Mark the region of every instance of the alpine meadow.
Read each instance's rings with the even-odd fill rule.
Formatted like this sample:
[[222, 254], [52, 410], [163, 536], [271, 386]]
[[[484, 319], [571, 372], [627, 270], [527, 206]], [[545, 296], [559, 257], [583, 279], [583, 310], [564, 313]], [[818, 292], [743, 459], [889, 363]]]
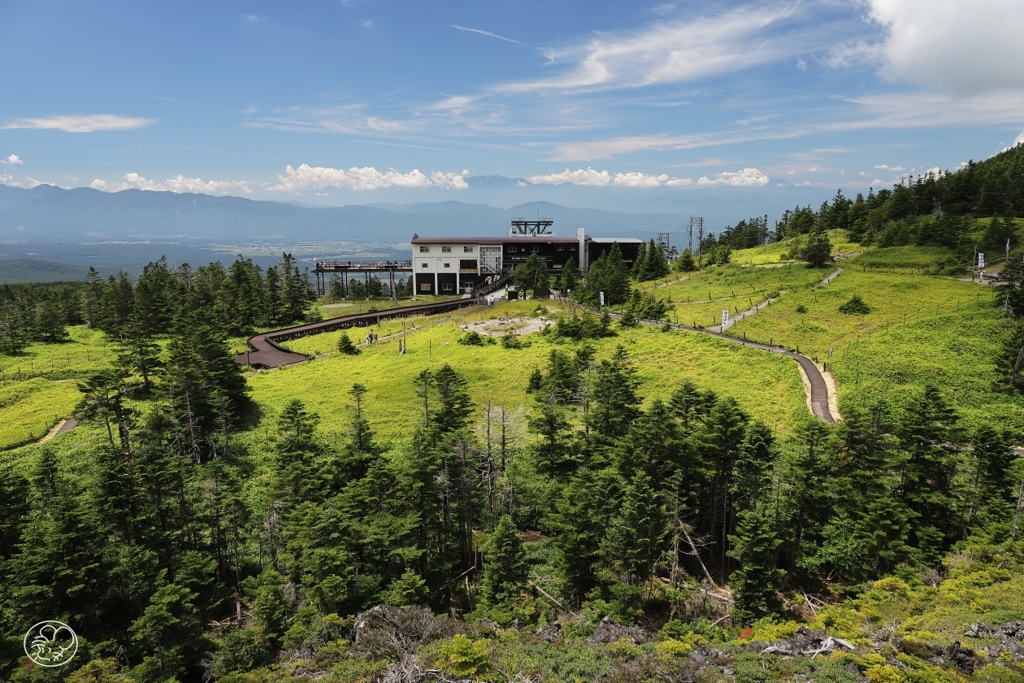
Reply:
[[1021, 0], [734, 0], [695, 2], [271, 2], [92, 3], [10, 0], [0, 7], [0, 258], [0, 683], [1024, 683], [1024, 39]]

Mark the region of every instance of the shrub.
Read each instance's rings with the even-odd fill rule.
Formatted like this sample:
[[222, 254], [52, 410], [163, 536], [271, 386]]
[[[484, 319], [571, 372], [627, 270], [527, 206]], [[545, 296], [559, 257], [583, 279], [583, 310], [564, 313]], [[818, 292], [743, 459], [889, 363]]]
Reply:
[[460, 678], [475, 676], [485, 673], [489, 667], [487, 652], [487, 645], [485, 641], [474, 641], [462, 634], [458, 634], [450, 641], [441, 645], [440, 649], [442, 658], [436, 663], [438, 667]]
[[795, 312], [799, 314], [806, 314], [807, 312], [807, 308], [803, 304], [796, 306]]
[[863, 315], [869, 313], [871, 310], [869, 306], [865, 303], [859, 295], [854, 295], [851, 299], [839, 307], [839, 312], [849, 315]]
[[482, 346], [486, 343], [484, 339], [477, 331], [469, 331], [458, 340], [458, 344], [469, 346]]
[[520, 349], [524, 347], [524, 342], [512, 332], [502, 337], [501, 342], [502, 347], [506, 349]]
[[339, 339], [337, 348], [339, 352], [348, 355], [356, 355], [360, 353], [360, 349], [355, 346], [347, 334], [343, 332]]

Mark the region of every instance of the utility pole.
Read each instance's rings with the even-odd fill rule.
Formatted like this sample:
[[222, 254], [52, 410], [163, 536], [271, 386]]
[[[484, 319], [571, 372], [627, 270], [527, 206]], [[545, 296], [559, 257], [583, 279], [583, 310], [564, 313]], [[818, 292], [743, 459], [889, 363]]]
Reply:
[[698, 257], [698, 263], [700, 263], [700, 257], [701, 243], [703, 239], [703, 230], [704, 222], [703, 217], [695, 216], [691, 216], [689, 220], [688, 231], [690, 253], [695, 254], [693, 242], [693, 231], [694, 227], [697, 227], [698, 233], [698, 240], [696, 252]]

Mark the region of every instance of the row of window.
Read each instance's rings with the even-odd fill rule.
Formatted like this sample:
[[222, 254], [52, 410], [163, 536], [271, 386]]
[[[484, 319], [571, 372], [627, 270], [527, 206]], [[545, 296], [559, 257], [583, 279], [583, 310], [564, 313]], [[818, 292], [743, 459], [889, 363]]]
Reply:
[[[530, 251], [535, 252], [539, 252], [539, 245], [532, 245], [530, 249], [527, 249], [526, 245], [523, 245], [522, 250], [524, 252]], [[513, 252], [517, 252], [519, 246], [515, 245], [508, 245], [507, 251], [511, 253]], [[566, 250], [564, 246], [558, 246], [557, 251], [561, 252]], [[576, 247], [571, 245], [569, 248], [570, 251], [575, 251]]]
[[[477, 270], [477, 260], [473, 259], [466, 259], [464, 260], [460, 260], [459, 265], [460, 270]], [[429, 262], [423, 262], [420, 267], [424, 269], [429, 268]], [[448, 262], [443, 262], [443, 268], [450, 268], [451, 264]]]
[[[474, 253], [474, 247], [470, 245], [463, 246], [463, 253]], [[421, 245], [419, 248], [419, 253], [430, 253], [430, 247]], [[452, 247], [450, 246], [441, 246], [441, 253], [452, 253]]]
[[[522, 251], [528, 251], [539, 252], [539, 245], [531, 245], [529, 251], [524, 244]], [[464, 253], [473, 253], [475, 248], [469, 244], [462, 247]], [[419, 248], [419, 253], [430, 253], [430, 247], [422, 244]], [[507, 252], [518, 252], [518, 246], [516, 245], [507, 245]], [[452, 247], [450, 246], [441, 246], [441, 253], [452, 253]], [[564, 246], [558, 246], [557, 251], [561, 252], [566, 250]], [[576, 251], [576, 246], [570, 246], [569, 251]]]

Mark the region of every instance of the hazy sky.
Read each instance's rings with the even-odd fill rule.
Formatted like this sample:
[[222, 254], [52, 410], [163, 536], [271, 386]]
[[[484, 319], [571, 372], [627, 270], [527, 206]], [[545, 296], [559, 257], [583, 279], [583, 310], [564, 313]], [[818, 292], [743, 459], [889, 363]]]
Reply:
[[147, 2], [0, 0], [0, 182], [26, 187], [43, 182], [68, 187], [167, 189], [330, 204], [394, 201], [477, 200], [469, 176], [495, 175], [541, 183], [549, 200], [583, 186], [642, 198], [724, 192], [790, 195], [800, 185], [852, 192], [891, 185], [899, 176], [984, 158], [1024, 138], [1024, 2], [1016, 0], [894, 0], [775, 2], [607, 2], [563, 0], [408, 2], [365, 0], [282, 2]]

